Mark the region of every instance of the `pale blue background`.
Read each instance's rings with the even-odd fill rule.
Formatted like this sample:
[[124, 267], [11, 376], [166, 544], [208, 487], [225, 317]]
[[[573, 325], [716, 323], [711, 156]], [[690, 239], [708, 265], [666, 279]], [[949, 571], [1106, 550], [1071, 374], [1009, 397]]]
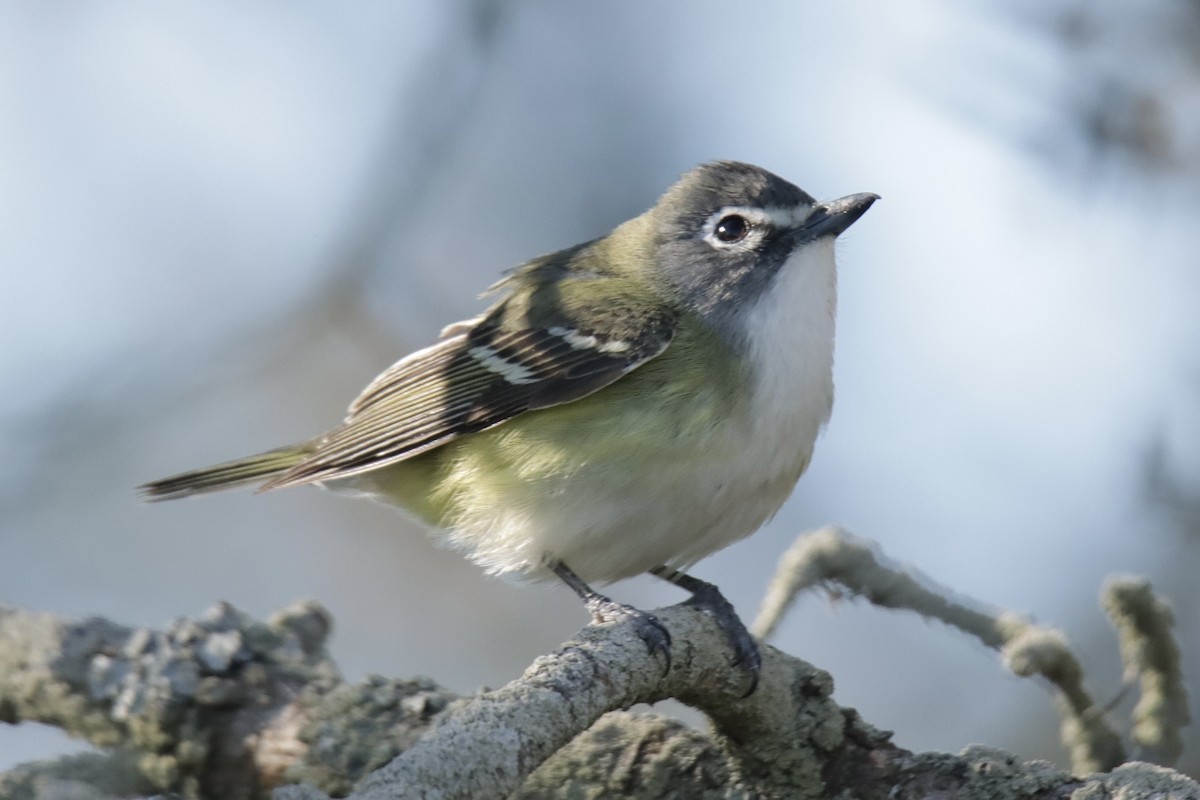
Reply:
[[[0, 7], [0, 495], [0, 603], [152, 626], [223, 599], [260, 616], [298, 597], [318, 597], [337, 617], [333, 649], [347, 676], [429, 674], [458, 691], [503, 683], [582, 625], [586, 615], [566, 589], [510, 587], [430, 544], [390, 510], [307, 489], [142, 506], [131, 489], [145, 479], [307, 437], [337, 422], [347, 402], [378, 370], [480, 307], [474, 296], [512, 263], [598, 235], [647, 206], [681, 171], [713, 157], [756, 161], [824, 198], [871, 190], [884, 197], [843, 239], [835, 417], [792, 501], [760, 534], [701, 563], [695, 573], [720, 584], [749, 619], [780, 554], [800, 532], [831, 521], [846, 525], [956, 591], [1063, 626], [1089, 662], [1089, 687], [1105, 701], [1119, 690], [1120, 662], [1095, 600], [1102, 579], [1115, 571], [1148, 574], [1172, 598], [1185, 633], [1189, 673], [1200, 671], [1198, 538], [1179, 517], [1200, 479], [1200, 273], [1197, 269], [1197, 71], [1145, 22], [1172, 13], [1165, 2], [1126, 22], [1116, 1], [1096, 6], [1109, 25], [1094, 47], [1067, 48], [1058, 4], [851, 3], [294, 3], [13, 3]], [[1065, 763], [1044, 687], [1007, 675], [995, 656], [964, 636], [915, 618], [812, 595], [786, 621], [775, 643], [834, 672], [838, 697], [911, 748], [952, 750], [978, 741]], [[1176, 153], [1156, 164], [1087, 138], [1090, 103], [1106, 109], [1104, 75], [1156, 86]], [[0, 767], [61, 750], [65, 740], [52, 730], [0, 727]], [[673, 589], [640, 579], [615, 587], [617, 597], [649, 607], [682, 599]], [[1185, 491], [1181, 503], [1165, 507], [1147, 487], [1155, 462]]]

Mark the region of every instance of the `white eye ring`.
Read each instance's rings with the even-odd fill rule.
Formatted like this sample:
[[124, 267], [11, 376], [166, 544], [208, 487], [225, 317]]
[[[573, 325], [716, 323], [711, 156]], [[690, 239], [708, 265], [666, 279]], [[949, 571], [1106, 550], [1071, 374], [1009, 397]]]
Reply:
[[726, 207], [710, 216], [703, 229], [704, 238], [714, 247], [720, 249], [744, 249], [752, 247], [758, 243], [772, 223], [772, 217], [762, 209], [743, 207]]

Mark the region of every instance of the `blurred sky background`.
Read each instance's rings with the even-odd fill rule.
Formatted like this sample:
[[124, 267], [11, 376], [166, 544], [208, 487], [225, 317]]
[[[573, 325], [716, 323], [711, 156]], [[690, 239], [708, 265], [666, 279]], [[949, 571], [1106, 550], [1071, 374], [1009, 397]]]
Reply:
[[[717, 157], [757, 162], [824, 198], [871, 190], [884, 197], [840, 242], [841, 289], [834, 417], [795, 496], [767, 529], [696, 566], [751, 620], [777, 558], [803, 530], [839, 522], [959, 593], [1063, 627], [1088, 664], [1088, 687], [1104, 702], [1120, 690], [1120, 660], [1096, 599], [1107, 574], [1146, 574], [1175, 605], [1190, 677], [1200, 669], [1200, 5], [1165, 2], [778, 2], [283, 2], [97, 3], [28, 1], [0, 5], [0, 467], [0, 603], [152, 626], [226, 600], [260, 617], [300, 597], [318, 598], [336, 617], [333, 651], [346, 676], [427, 674], [459, 692], [502, 684], [576, 631], [587, 616], [566, 588], [509, 586], [432, 544], [390, 509], [308, 489], [144, 506], [132, 488], [148, 479], [305, 438], [333, 425], [369, 378], [452, 322], [482, 309], [475, 295], [514, 263], [599, 235], [646, 208], [686, 168]], [[811, 594], [790, 615], [773, 643], [834, 673], [837, 697], [910, 748], [956, 751], [975, 741], [1066, 764], [1045, 687], [1008, 675], [994, 654], [962, 635], [913, 617]], [[49, 728], [0, 728], [0, 767], [76, 747]], [[678, 590], [641, 578], [613, 587], [617, 598], [647, 607], [681, 601]], [[1200, 774], [1200, 738], [1191, 732], [1185, 770]]]

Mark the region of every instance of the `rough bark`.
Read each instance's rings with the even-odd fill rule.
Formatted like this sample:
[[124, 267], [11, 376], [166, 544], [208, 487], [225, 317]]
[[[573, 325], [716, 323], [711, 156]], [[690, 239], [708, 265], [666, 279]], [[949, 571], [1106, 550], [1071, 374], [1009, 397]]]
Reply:
[[[915, 797], [966, 798], [1200, 798], [1200, 787], [1175, 772], [1143, 764], [1127, 764], [1111, 772], [1076, 778], [1044, 762], [1023, 762], [992, 749], [972, 748], [959, 755], [908, 753], [832, 699], [829, 674], [766, 645], [759, 690], [743, 700], [744, 676], [729, 664], [722, 634], [704, 613], [683, 605], [657, 611], [676, 643], [669, 673], [625, 624], [588, 628], [505, 687], [472, 698], [458, 698], [426, 679], [341, 682], [324, 648], [329, 615], [312, 603], [287, 608], [263, 624], [223, 604], [196, 620], [182, 619], [161, 631], [125, 627], [103, 619], [77, 620], [0, 608], [0, 721], [51, 723], [102, 748], [102, 752], [18, 768], [0, 776], [0, 798], [129, 798], [167, 792], [202, 798], [254, 798], [274, 794], [282, 800], [348, 795], [357, 798], [604, 798]], [[620, 710], [673, 696], [704, 711], [713, 723], [710, 732], [694, 731], [667, 717]]]

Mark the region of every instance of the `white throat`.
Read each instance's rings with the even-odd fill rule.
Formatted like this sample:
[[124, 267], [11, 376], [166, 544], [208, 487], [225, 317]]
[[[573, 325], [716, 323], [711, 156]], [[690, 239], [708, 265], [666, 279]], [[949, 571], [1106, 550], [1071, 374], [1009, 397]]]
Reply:
[[791, 470], [798, 452], [802, 452], [806, 464], [815, 439], [830, 416], [833, 398], [832, 368], [834, 348], [836, 301], [836, 274], [833, 236], [798, 247], [781, 267], [772, 285], [763, 293], [744, 319], [755, 384], [752, 405], [754, 431], [768, 460], [764, 465], [772, 475]]

